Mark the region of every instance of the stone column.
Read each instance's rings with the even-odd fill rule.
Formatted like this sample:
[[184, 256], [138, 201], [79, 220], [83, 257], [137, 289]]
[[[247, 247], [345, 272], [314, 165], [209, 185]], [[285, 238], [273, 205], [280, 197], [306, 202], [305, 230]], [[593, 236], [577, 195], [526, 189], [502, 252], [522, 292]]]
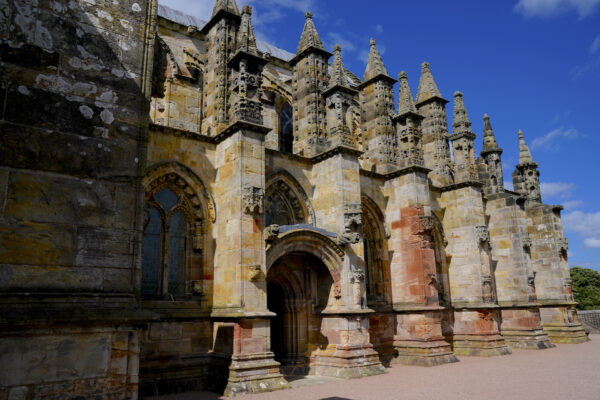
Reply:
[[501, 308], [501, 333], [509, 347], [528, 349], [542, 349], [554, 347], [542, 329], [539, 307], [536, 297], [536, 276], [531, 263], [531, 241], [528, 231], [528, 219], [526, 213], [517, 202], [517, 198], [512, 194], [503, 192], [487, 196], [486, 213], [489, 217], [489, 225], [490, 241], [492, 249], [492, 258], [495, 265], [495, 277], [498, 302]]
[[472, 183], [444, 187], [439, 201], [444, 213], [443, 226], [448, 243], [446, 251], [450, 258], [449, 273], [451, 300], [454, 311], [453, 331], [451, 337], [454, 354], [459, 355], [490, 356], [511, 354], [499, 331], [499, 308], [496, 302], [495, 288], [490, 259], [489, 240], [485, 219], [481, 189]]
[[225, 392], [227, 396], [250, 392], [269, 391], [288, 387], [279, 371], [279, 364], [274, 359], [270, 347], [269, 319], [274, 315], [266, 309], [266, 280], [265, 249], [263, 237], [264, 221], [263, 207], [265, 166], [264, 138], [269, 129], [254, 124], [237, 122], [218, 135], [215, 197], [218, 220], [222, 221], [217, 227], [214, 272], [214, 296], [212, 317], [217, 322], [234, 321], [232, 362], [229, 371], [229, 380]]
[[360, 191], [359, 165], [356, 151], [340, 148], [320, 159], [313, 167], [313, 176], [316, 187], [313, 203], [318, 226], [338, 234], [338, 243], [345, 251], [338, 287], [333, 289], [341, 296], [340, 306], [332, 307], [328, 306], [322, 313], [321, 334], [327, 338], [327, 349], [317, 349], [311, 358], [311, 373], [344, 378], [353, 378], [384, 373], [384, 369], [370, 341], [369, 330], [369, 315], [373, 311], [366, 308], [366, 299], [363, 248], [361, 239], [362, 225], [362, 211]]
[[433, 247], [433, 234], [434, 224], [431, 212], [429, 186], [427, 175], [430, 170], [414, 166], [396, 173], [385, 184], [389, 199], [386, 211], [386, 219], [391, 225], [389, 247], [393, 254], [390, 266], [393, 308], [396, 321], [396, 333], [394, 337], [394, 347], [398, 355], [392, 362], [414, 365], [430, 366], [459, 361], [452, 353], [449, 343], [442, 337], [441, 316], [443, 308], [439, 304], [435, 254]]
[[541, 306], [540, 310], [543, 327], [553, 343], [581, 343], [589, 340], [585, 334], [584, 329], [578, 321], [575, 309], [576, 304], [572, 298], [568, 268], [567, 253], [568, 243], [563, 234], [560, 212], [563, 207], [546, 205], [532, 201], [527, 201], [525, 205], [526, 212], [532, 221], [530, 233], [532, 243], [531, 250], [531, 257], [533, 268], [536, 274], [535, 278], [537, 299]]

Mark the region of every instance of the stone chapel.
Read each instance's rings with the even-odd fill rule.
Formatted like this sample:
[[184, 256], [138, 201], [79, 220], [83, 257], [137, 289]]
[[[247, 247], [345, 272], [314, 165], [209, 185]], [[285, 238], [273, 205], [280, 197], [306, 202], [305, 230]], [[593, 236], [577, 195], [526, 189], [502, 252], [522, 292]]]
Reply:
[[286, 376], [313, 374], [353, 379], [382, 373], [393, 363], [432, 367], [457, 361], [460, 356], [509, 356], [511, 348], [543, 350], [556, 344], [588, 341], [575, 313], [560, 206], [542, 203], [538, 168], [521, 132], [507, 146], [519, 146], [520, 156], [512, 176], [514, 191], [505, 189], [500, 149], [489, 116], [484, 116], [483, 148], [478, 153], [464, 94], [455, 91], [452, 101], [453, 125], [447, 126], [447, 100], [436, 85], [432, 66], [424, 61], [415, 97], [405, 72], [388, 73], [374, 39], [362, 78], [344, 68], [342, 47], [325, 48], [309, 11], [306, 16], [295, 54], [255, 39], [250, 6], [239, 9], [235, 0], [217, 0], [209, 22], [149, 1], [13, 1], [0, 4], [0, 371], [0, 400], [100, 398], [126, 399], [200, 389], [232, 395], [288, 388]]

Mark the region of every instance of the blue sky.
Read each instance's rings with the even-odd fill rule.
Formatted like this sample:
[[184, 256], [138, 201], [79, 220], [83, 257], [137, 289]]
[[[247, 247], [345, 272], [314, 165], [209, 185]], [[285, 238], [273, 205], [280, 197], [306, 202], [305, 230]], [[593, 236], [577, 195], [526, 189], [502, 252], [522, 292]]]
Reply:
[[[470, 0], [370, 1], [336, 0], [247, 0], [254, 7], [253, 20], [258, 38], [294, 53], [303, 27], [305, 10], [312, 11], [317, 29], [329, 51], [337, 43], [342, 45], [345, 66], [359, 77], [363, 75], [371, 37], [375, 38], [389, 73], [394, 77], [402, 70], [406, 69], [414, 95], [418, 86], [421, 62], [428, 61], [443, 96], [450, 101], [455, 90], [462, 91], [474, 131], [478, 134], [477, 147], [481, 149], [482, 116], [488, 113], [503, 153], [506, 187], [512, 187], [511, 175], [518, 160], [518, 130], [523, 129], [535, 161], [540, 164], [543, 199], [545, 203], [566, 205], [563, 213], [566, 235], [570, 241], [570, 264], [600, 269], [600, 115], [600, 0], [512, 0], [492, 1]], [[163, 4], [206, 20], [210, 18], [214, 0], [158, 0]], [[450, 126], [452, 109], [449, 103], [448, 112]]]

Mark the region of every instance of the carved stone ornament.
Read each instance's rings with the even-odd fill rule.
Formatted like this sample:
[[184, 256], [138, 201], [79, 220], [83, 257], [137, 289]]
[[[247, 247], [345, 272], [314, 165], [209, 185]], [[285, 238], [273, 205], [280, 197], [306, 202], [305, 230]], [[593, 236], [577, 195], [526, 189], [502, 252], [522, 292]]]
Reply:
[[434, 228], [434, 224], [433, 217], [429, 216], [417, 216], [413, 221], [411, 226], [412, 234], [417, 235], [431, 234]]
[[203, 288], [202, 281], [196, 280], [198, 281], [192, 281], [191, 284], [192, 294], [197, 296], [203, 294]]
[[357, 283], [363, 282], [365, 278], [365, 276], [364, 272], [360, 271], [352, 271], [351, 274], [350, 280], [352, 284]]
[[532, 240], [528, 233], [522, 238], [523, 246], [526, 248], [531, 248], [532, 244]]
[[261, 275], [261, 266], [259, 265], [252, 265], [246, 267], [247, 269], [247, 274], [248, 280], [253, 282], [258, 281]]
[[277, 239], [279, 232], [280, 228], [279, 225], [274, 224], [265, 228], [264, 233], [266, 242], [271, 242]]
[[487, 226], [476, 226], [475, 229], [475, 235], [478, 242], [479, 243], [485, 243], [489, 242], [489, 234]]
[[245, 213], [252, 214], [263, 214], [264, 191], [262, 188], [250, 186], [243, 187], [242, 199], [243, 197], [243, 209]]
[[360, 234], [355, 232], [346, 232], [338, 235], [338, 245], [354, 244], [358, 243], [361, 239]]
[[347, 229], [354, 229], [362, 224], [362, 204], [347, 204], [344, 209], [344, 227]]
[[534, 271], [532, 275], [528, 275], [527, 279], [528, 283], [528, 286], [533, 287], [535, 286], [535, 280], [536, 274]]
[[339, 282], [336, 282], [334, 285], [334, 296], [336, 299], [340, 299], [342, 297], [341, 294], [341, 286]]
[[560, 253], [562, 253], [564, 251], [568, 251], [569, 246], [567, 238], [561, 237], [563, 238], [558, 238], [556, 241], [559, 252]]

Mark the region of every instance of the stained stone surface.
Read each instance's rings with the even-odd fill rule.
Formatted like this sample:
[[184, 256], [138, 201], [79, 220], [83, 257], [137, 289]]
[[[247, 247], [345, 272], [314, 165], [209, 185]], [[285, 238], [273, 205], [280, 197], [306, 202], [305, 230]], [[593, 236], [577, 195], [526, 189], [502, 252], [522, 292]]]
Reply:
[[[150, 1], [18, 1], [0, 2], [0, 302], [0, 400], [25, 399], [109, 398], [126, 399], [206, 389], [233, 396], [292, 388], [300, 374], [316, 381], [370, 377], [412, 365], [452, 370], [459, 356], [499, 356], [523, 349], [551, 349], [555, 343], [582, 343], [589, 340], [575, 313], [560, 206], [542, 204], [538, 168], [521, 132], [513, 143], [521, 152], [513, 177], [515, 192], [504, 190], [501, 153], [488, 115], [484, 117], [484, 147], [477, 159], [466, 94], [454, 93], [454, 125], [448, 128], [446, 104], [427, 61], [423, 65], [415, 100], [403, 71], [393, 80], [373, 40], [363, 42], [371, 50], [362, 80], [344, 67], [343, 48], [325, 49], [316, 19], [307, 11], [296, 55], [255, 41], [252, 9], [230, 0], [218, 0], [210, 21], [203, 22]], [[399, 105], [394, 103], [394, 85], [399, 81]]]

